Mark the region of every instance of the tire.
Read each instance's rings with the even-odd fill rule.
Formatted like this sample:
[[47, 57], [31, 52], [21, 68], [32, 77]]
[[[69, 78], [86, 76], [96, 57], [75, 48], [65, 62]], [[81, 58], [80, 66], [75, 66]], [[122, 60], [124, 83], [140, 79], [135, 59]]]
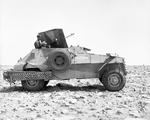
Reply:
[[45, 82], [44, 80], [23, 80], [25, 81], [21, 81], [22, 86], [25, 90], [30, 91], [39, 91], [43, 89]]
[[69, 68], [71, 64], [71, 60], [69, 52], [65, 50], [61, 49], [56, 49], [52, 51], [51, 52], [49, 55], [48, 61], [48, 65], [50, 65], [52, 69], [52, 70], [56, 70], [60, 71], [61, 70], [65, 70]]
[[[39, 91], [43, 89], [44, 87], [45, 82], [43, 78], [42, 80], [25, 80], [21, 81], [22, 86], [25, 90], [30, 91]], [[26, 69], [23, 71], [41, 71], [37, 68], [32, 68], [30, 69]]]
[[104, 73], [103, 77], [102, 75], [102, 80], [101, 81], [106, 89], [109, 91], [117, 91], [122, 90], [125, 85], [126, 81], [125, 77], [123, 73], [124, 72], [122, 72], [118, 70], [111, 70], [111, 71]]

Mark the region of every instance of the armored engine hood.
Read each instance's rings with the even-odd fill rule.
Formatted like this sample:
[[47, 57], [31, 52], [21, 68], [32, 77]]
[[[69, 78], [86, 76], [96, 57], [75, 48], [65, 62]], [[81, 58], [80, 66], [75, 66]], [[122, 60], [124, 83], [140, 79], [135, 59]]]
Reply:
[[40, 49], [34, 49], [29, 53], [22, 59], [18, 61], [16, 65], [14, 66], [14, 70], [18, 71], [22, 71], [26, 68], [38, 68], [43, 71], [48, 69], [47, 61], [49, 53], [52, 49], [49, 49], [44, 48]]
[[[62, 48], [42, 48], [40, 49], [34, 49], [22, 59], [18, 61], [16, 65], [14, 66], [14, 70], [19, 71], [24, 71], [26, 69], [30, 69], [37, 68], [42, 71], [44, 71], [51, 70], [52, 68], [52, 67], [57, 69], [56, 67], [57, 67], [57, 62], [59, 67], [58, 69], [64, 69], [62, 68], [66, 68], [65, 67], [67, 60], [70, 60], [68, 61], [69, 63], [67, 64], [71, 64], [70, 51], [69, 53], [68, 49]], [[64, 61], [61, 61], [65, 59], [65, 63], [61, 65], [60, 64]], [[59, 58], [55, 61], [55, 57]], [[62, 59], [58, 57], [61, 57], [59, 56], [63, 57]], [[53, 66], [55, 65], [56, 63], [56, 66]], [[55, 56], [56, 55], [58, 56]]]

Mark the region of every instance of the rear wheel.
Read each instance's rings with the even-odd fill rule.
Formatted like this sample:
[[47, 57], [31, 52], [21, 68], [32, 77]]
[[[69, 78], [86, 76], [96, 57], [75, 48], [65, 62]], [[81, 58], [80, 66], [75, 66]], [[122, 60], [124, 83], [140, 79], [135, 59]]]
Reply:
[[22, 86], [25, 90], [32, 91], [38, 91], [42, 89], [43, 89], [45, 82], [44, 80], [23, 80], [25, 81], [21, 81]]
[[[49, 83], [45, 83], [44, 79], [38, 80], [32, 79], [34, 80], [25, 80], [21, 81], [22, 86], [25, 90], [30, 91], [38, 91], [43, 89], [45, 84], [47, 85]], [[30, 69], [26, 69], [23, 71], [41, 71], [37, 68], [32, 68]]]
[[124, 85], [125, 87], [126, 80], [124, 75], [123, 72], [116, 70], [112, 70], [104, 74], [101, 81], [106, 89], [110, 91], [118, 91], [122, 89], [123, 89]]

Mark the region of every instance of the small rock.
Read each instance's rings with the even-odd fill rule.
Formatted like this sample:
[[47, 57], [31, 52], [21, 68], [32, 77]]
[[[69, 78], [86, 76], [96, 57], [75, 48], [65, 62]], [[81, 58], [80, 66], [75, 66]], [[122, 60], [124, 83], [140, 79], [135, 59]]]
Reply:
[[75, 99], [69, 99], [69, 103], [72, 104], [74, 104], [78, 101]]
[[123, 113], [119, 111], [116, 112], [117, 115], [121, 115]]

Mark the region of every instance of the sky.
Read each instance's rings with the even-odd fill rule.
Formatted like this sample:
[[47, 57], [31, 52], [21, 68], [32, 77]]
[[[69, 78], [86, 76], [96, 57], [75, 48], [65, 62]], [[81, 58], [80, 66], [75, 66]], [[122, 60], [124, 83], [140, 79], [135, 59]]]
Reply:
[[66, 36], [72, 33], [75, 33], [75, 35], [67, 39], [68, 45], [78, 45], [92, 49], [92, 53], [98, 54], [115, 53], [120, 56], [125, 58], [126, 64], [131, 65], [150, 65], [150, 0], [0, 0], [0, 64], [7, 65], [14, 65], [20, 57], [23, 57], [33, 49], [37, 34], [44, 31], [56, 28], [62, 28]]

